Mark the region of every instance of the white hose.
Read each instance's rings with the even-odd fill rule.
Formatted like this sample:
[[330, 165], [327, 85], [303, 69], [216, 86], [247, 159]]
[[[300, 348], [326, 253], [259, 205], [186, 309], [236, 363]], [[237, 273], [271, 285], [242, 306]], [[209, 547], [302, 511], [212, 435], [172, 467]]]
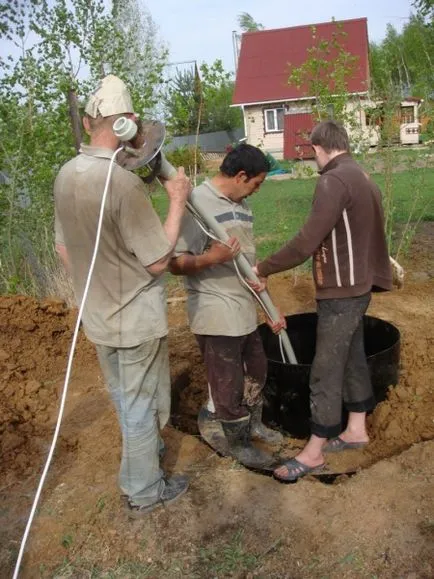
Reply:
[[17, 579], [27, 540], [36, 510], [56, 445], [63, 416], [66, 398], [72, 366], [73, 359], [82, 316], [89, 289], [98, 250], [102, 227], [104, 208], [115, 158], [124, 147], [119, 147], [113, 154], [111, 159], [101, 203], [97, 232], [93, 254], [77, 318], [69, 355], [58, 417], [52, 442], [46, 463], [38, 486], [29, 517], [21, 543], [20, 549], [14, 571], [13, 579]]
[[[235, 259], [233, 259], [233, 264], [240, 282], [250, 291], [256, 300], [257, 300], [264, 311], [269, 318], [272, 319], [272, 316], [263, 301], [257, 293], [246, 281], [241, 274], [241, 273]], [[231, 246], [226, 242], [221, 240], [216, 236], [209, 231], [201, 222], [201, 221], [196, 213], [192, 211], [191, 213], [196, 222], [205, 234], [210, 238], [230, 248]], [[281, 335], [278, 335], [279, 341], [280, 351], [283, 363], [288, 363], [285, 357], [284, 352], [283, 344]]]

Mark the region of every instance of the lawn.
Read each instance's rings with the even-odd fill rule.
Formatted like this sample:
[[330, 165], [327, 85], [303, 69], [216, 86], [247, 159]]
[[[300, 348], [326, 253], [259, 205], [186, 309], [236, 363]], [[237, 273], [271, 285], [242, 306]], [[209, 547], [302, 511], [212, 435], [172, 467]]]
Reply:
[[[248, 200], [255, 218], [254, 224], [255, 236], [257, 241], [258, 257], [262, 258], [277, 249], [297, 232], [308, 214], [315, 185], [316, 179], [291, 179], [284, 181], [266, 180], [259, 191]], [[402, 225], [409, 221], [415, 222], [419, 220], [434, 221], [434, 168], [417, 168], [393, 174], [391, 185], [393, 204], [392, 214], [394, 223], [402, 230]], [[167, 210], [168, 201], [164, 192], [157, 192], [153, 197], [154, 207], [163, 218]], [[374, 174], [373, 177], [383, 191], [385, 190], [385, 177], [381, 174]]]

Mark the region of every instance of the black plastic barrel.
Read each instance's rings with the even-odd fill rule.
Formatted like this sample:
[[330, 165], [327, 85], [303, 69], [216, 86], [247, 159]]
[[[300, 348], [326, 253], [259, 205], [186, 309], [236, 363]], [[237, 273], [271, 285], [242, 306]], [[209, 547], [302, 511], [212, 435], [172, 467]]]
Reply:
[[[278, 339], [265, 324], [258, 326], [268, 361], [268, 375], [264, 393], [264, 421], [279, 427], [294, 437], [305, 437], [309, 435], [309, 377], [311, 365], [315, 354], [315, 348], [317, 317], [316, 313], [305, 313], [286, 317], [288, 335], [295, 353], [298, 365], [283, 364]], [[397, 385], [400, 353], [400, 332], [395, 326], [378, 318], [364, 315], [364, 343], [375, 397], [378, 402], [385, 399], [389, 386]], [[343, 424], [347, 415], [343, 409]]]

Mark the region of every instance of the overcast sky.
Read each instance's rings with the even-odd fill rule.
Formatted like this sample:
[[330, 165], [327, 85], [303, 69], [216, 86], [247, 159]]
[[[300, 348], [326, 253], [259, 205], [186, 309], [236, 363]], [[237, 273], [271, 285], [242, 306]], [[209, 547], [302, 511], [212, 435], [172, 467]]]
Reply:
[[261, 23], [267, 28], [278, 28], [329, 21], [334, 17], [339, 20], [344, 19], [367, 17], [369, 37], [370, 41], [379, 41], [384, 38], [387, 24], [391, 23], [396, 29], [401, 30], [412, 9], [410, 0], [309, 0], [305, 1], [283, 0], [143, 0], [160, 30], [161, 37], [169, 44], [171, 62], [194, 60], [212, 63], [216, 58], [221, 58], [226, 69], [233, 70], [232, 31], [238, 29], [237, 15], [247, 11], [256, 21]]

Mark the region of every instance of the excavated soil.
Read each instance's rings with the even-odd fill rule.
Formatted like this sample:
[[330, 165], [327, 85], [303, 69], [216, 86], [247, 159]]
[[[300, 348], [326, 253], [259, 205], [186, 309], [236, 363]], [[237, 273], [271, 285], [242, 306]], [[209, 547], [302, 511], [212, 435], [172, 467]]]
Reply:
[[[432, 247], [434, 224], [424, 224], [414, 249], [406, 262], [408, 279], [403, 290], [375, 296], [368, 313], [394, 323], [401, 331], [401, 362], [399, 383], [368, 419], [371, 441], [367, 449], [330, 456], [331, 471], [358, 470], [356, 476], [339, 478], [330, 486], [308, 477], [294, 485], [283, 485], [268, 477], [248, 471], [229, 460], [217, 456], [198, 438], [196, 416], [207, 395], [204, 369], [196, 343], [188, 330], [182, 289], [172, 289], [169, 307], [173, 424], [164, 431], [167, 448], [165, 470], [190, 472], [192, 479], [190, 492], [170, 508], [158, 510], [141, 522], [129, 522], [121, 507], [116, 480], [121, 444], [115, 415], [107, 395], [92, 345], [80, 334], [77, 347], [60, 438], [32, 530], [21, 577], [340, 577], [387, 577], [426, 578], [434, 576], [434, 441], [434, 316]], [[0, 425], [2, 460], [0, 466], [0, 577], [10, 576], [35, 491], [53, 433], [76, 314], [56, 298], [39, 301], [28, 297], [0, 296]], [[271, 279], [272, 298], [286, 314], [313, 311], [316, 305], [309, 275], [288, 274]], [[294, 454], [304, 441], [286, 439], [282, 452]]]

